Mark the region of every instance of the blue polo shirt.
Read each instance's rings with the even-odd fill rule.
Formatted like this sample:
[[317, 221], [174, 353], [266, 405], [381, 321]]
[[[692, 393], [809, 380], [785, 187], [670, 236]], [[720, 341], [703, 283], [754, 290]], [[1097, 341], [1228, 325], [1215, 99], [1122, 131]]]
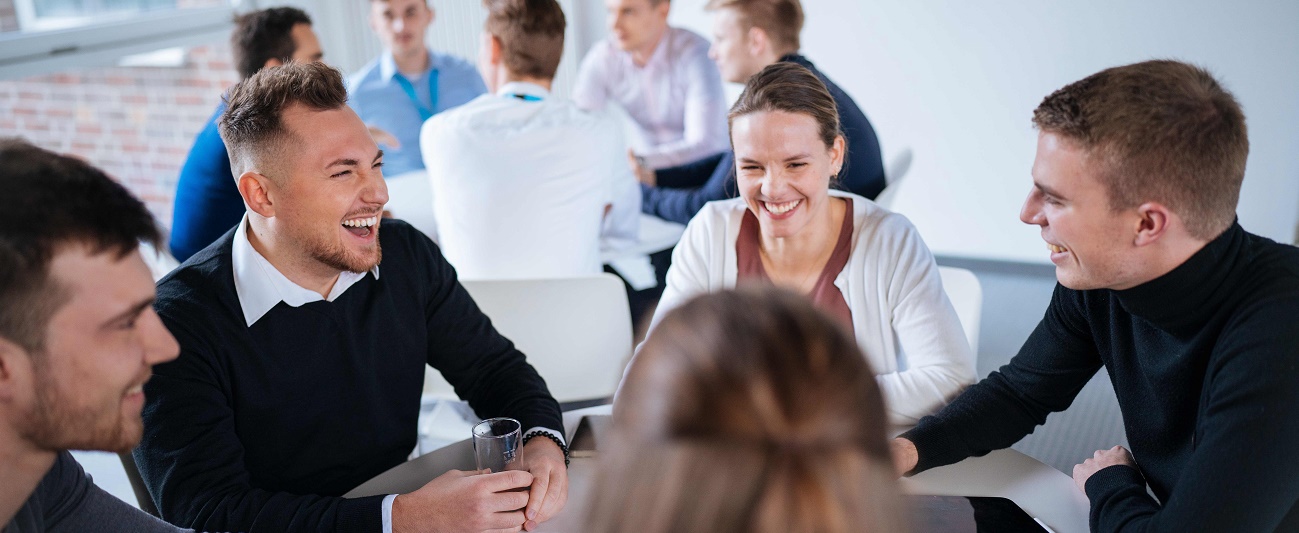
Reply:
[[464, 104], [486, 92], [486, 88], [476, 68], [469, 61], [449, 55], [436, 53], [430, 50], [430, 70], [413, 77], [400, 76], [390, 50], [386, 51], [348, 79], [349, 104], [367, 125], [382, 129], [395, 136], [401, 144], [400, 149], [384, 145], [384, 175], [393, 176], [424, 168], [419, 145], [419, 132], [427, 113], [434, 114]]

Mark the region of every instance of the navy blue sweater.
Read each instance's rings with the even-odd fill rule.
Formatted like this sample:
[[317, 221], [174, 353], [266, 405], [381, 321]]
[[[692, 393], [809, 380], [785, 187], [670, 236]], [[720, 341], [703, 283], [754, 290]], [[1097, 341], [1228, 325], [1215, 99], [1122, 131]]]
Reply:
[[457, 280], [454, 271], [431, 241], [404, 222], [384, 219], [379, 230], [383, 256], [379, 280], [368, 274], [332, 302], [316, 301], [294, 308], [282, 302], [251, 326], [246, 325], [234, 288], [231, 258], [232, 230], [159, 283], [156, 310], [182, 347], [179, 359], [156, 367], [146, 387], [145, 434], [134, 456], [163, 518], [178, 525], [213, 531], [381, 531], [381, 497], [346, 500], [338, 497], [376, 475], [404, 462], [416, 443], [418, 412], [426, 363], [439, 370], [481, 417], [511, 416], [527, 428], [539, 426], [562, 431], [560, 409], [541, 378], [509, 340], [498, 334]]
[[180, 173], [173, 208], [173, 218], [169, 246], [173, 256], [182, 262], [214, 242], [241, 220], [245, 207], [234, 178], [225, 145], [219, 135], [217, 121], [226, 108], [223, 100], [196, 138]]
[[[904, 435], [916, 444], [920, 459], [917, 472], [1010, 446], [1045, 421], [1050, 412], [1065, 410], [1094, 373], [1104, 366], [1112, 380], [1137, 468], [1113, 465], [1094, 474], [1085, 485], [1091, 504], [1091, 529], [1104, 532], [1299, 531], [1299, 314], [1299, 249], [1253, 235], [1234, 225], [1183, 264], [1158, 279], [1127, 290], [1071, 290], [1058, 285], [1045, 317], [1017, 355], [1007, 364]], [[1148, 496], [1146, 484], [1159, 501]]]
[[[724, 153], [676, 167], [656, 171], [656, 186], [642, 185], [642, 212], [685, 225], [709, 201], [732, 198], [738, 195], [733, 152]], [[780, 60], [796, 63], [809, 69], [825, 84], [835, 101], [847, 144], [845, 164], [839, 176], [838, 188], [872, 199], [879, 195], [886, 185], [881, 152], [877, 136], [869, 121], [850, 96], [801, 55], [791, 53]]]

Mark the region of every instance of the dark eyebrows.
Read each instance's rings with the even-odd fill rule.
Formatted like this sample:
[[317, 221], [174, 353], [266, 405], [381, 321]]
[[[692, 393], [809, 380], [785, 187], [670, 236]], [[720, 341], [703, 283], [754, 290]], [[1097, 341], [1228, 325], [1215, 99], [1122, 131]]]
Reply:
[[125, 311], [112, 317], [101, 324], [101, 328], [106, 329], [111, 327], [122, 321], [135, 318], [145, 310], [153, 305], [155, 300], [154, 296], [151, 294], [148, 298], [134, 305]]
[[382, 149], [379, 149], [376, 154], [372, 162], [376, 162], [383, 158], [384, 153]]
[[1054, 197], [1058, 199], [1064, 199], [1066, 198], [1057, 191], [1038, 182], [1034, 181], [1034, 185], [1038, 190], [1047, 195]]
[[360, 162], [354, 159], [341, 158], [332, 162], [325, 167], [327, 168], [337, 166], [357, 166]]

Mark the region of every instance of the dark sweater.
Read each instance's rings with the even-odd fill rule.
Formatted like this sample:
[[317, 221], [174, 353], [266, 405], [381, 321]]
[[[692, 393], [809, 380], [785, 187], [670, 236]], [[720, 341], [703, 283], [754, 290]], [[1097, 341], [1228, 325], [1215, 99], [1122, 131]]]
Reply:
[[[1299, 531], [1299, 320], [1299, 250], [1248, 233], [1236, 224], [1168, 274], [1132, 289], [1077, 291], [1058, 286], [1044, 318], [1017, 355], [1007, 364], [904, 435], [915, 443], [921, 458], [916, 472], [1010, 446], [1045, 421], [1048, 413], [1065, 409], [1097, 370], [1104, 366], [1113, 384], [1138, 470], [1123, 466], [1107, 467], [1086, 481], [1093, 531], [1239, 531], [1244, 532]], [[1147, 483], [1158, 501], [1146, 494]]]
[[169, 246], [174, 257], [182, 262], [215, 241], [242, 219], [245, 207], [233, 176], [227, 150], [219, 135], [217, 121], [226, 108], [223, 100], [196, 138], [179, 175], [173, 209], [173, 218]]
[[[712, 156], [684, 165], [659, 170], [655, 173], [657, 186], [642, 185], [642, 212], [685, 225], [707, 202], [735, 197], [738, 193], [733, 153], [728, 152], [720, 156]], [[847, 152], [844, 166], [839, 176], [838, 188], [872, 199], [878, 196], [886, 184], [879, 141], [871, 124], [852, 98], [804, 57], [797, 54], [789, 54], [779, 60], [799, 64], [811, 70], [826, 86], [836, 103], [843, 133], [847, 143]]]
[[242, 531], [381, 531], [381, 496], [347, 500], [338, 496], [405, 460], [417, 442], [417, 422], [425, 365], [436, 367], [481, 417], [509, 416], [520, 420], [524, 428], [539, 426], [562, 431], [560, 410], [542, 379], [508, 340], [497, 333], [457, 280], [454, 271], [431, 241], [402, 221], [383, 220], [380, 231], [383, 260], [378, 281], [369, 273], [332, 302], [318, 301], [295, 308], [282, 302], [248, 328], [234, 288], [231, 258], [233, 230], [160, 282], [156, 310], [182, 346], [178, 360], [157, 366], [146, 387], [145, 434], [134, 456], [164, 520], [198, 529]]
[[97, 487], [69, 452], [60, 452], [55, 462], [25, 503], [7, 525], [0, 526], [0, 533], [76, 532], [87, 531], [124, 531], [150, 533], [180, 533], [184, 531], [157, 519]]

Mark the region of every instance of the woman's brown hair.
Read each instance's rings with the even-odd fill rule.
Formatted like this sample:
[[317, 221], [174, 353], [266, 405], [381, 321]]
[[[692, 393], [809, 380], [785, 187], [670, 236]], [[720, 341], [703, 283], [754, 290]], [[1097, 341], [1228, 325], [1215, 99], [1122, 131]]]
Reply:
[[719, 532], [850, 532], [903, 530], [885, 436], [885, 415], [874, 373], [850, 336], [802, 296], [764, 285], [702, 295], [668, 314], [646, 341], [631, 368], [614, 409], [613, 435], [603, 454], [588, 521], [588, 531], [660, 533]]
[[821, 139], [827, 147], [833, 146], [835, 138], [842, 135], [838, 110], [834, 99], [823, 82], [808, 69], [796, 63], [781, 61], [767, 66], [748, 80], [742, 93], [728, 114], [728, 128], [739, 117], [759, 112], [781, 111], [809, 116], [817, 122]]

